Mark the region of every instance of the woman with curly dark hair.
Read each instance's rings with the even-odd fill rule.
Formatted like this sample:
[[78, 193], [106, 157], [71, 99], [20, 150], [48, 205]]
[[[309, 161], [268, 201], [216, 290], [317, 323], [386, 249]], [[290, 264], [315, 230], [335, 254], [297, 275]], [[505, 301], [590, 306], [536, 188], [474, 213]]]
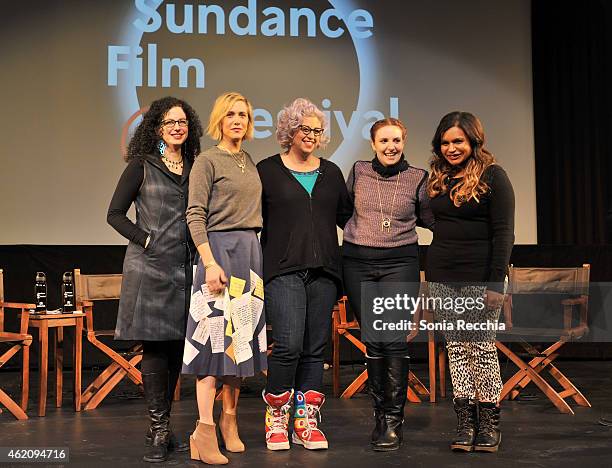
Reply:
[[[183, 451], [188, 449], [187, 444], [178, 442], [172, 433], [169, 424], [172, 397], [181, 369], [182, 356], [190, 294], [192, 262], [195, 251], [187, 227], [185, 214], [187, 203], [189, 174], [195, 157], [200, 151], [200, 138], [203, 132], [199, 117], [188, 103], [173, 97], [166, 97], [153, 102], [138, 126], [129, 144], [126, 158], [127, 166], [120, 179], [112, 199], [107, 216], [107, 222], [129, 241], [124, 261], [121, 297], [115, 335], [116, 340], [142, 341], [143, 355], [141, 367], [145, 394], [150, 420], [150, 428], [146, 438], [146, 450], [143, 459], [148, 462], [166, 461], [169, 450]], [[136, 223], [132, 222], [125, 214], [133, 203], [136, 209]]]
[[[451, 444], [451, 450], [496, 452], [501, 439], [498, 401], [502, 387], [499, 364], [495, 343], [495, 328], [504, 299], [504, 284], [508, 263], [514, 240], [514, 191], [506, 173], [495, 161], [494, 157], [485, 147], [484, 129], [478, 118], [468, 112], [451, 112], [442, 118], [432, 140], [433, 152], [428, 188], [431, 208], [435, 217], [434, 237], [427, 254], [427, 275], [430, 297], [443, 299], [435, 305], [435, 319], [445, 324], [445, 332], [454, 397], [454, 407], [458, 418], [457, 433]], [[457, 331], [462, 321], [466, 330], [472, 329], [477, 331]], [[454, 305], [441, 307], [441, 303]]]

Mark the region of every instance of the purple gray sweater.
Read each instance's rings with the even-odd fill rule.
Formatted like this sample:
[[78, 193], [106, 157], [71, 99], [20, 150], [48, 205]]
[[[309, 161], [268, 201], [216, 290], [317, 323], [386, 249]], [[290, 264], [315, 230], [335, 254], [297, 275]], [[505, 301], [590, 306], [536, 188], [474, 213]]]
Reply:
[[[377, 175], [370, 161], [357, 161], [348, 176], [347, 187], [354, 204], [354, 211], [344, 230], [344, 240], [356, 245], [380, 248], [392, 248], [417, 243], [417, 234], [415, 229], [416, 225], [432, 229], [434, 224], [434, 218], [429, 205], [429, 199], [426, 189], [428, 172], [411, 166], [397, 175], [386, 178]], [[384, 216], [391, 218], [390, 233], [381, 229], [381, 203]], [[397, 191], [391, 217], [391, 208], [397, 185]]]

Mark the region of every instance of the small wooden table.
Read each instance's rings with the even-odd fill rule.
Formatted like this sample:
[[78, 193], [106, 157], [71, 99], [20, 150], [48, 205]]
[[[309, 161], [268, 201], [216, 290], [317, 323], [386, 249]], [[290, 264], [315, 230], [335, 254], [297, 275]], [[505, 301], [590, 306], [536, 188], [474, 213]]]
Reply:
[[48, 341], [50, 328], [55, 330], [53, 345], [55, 357], [56, 397], [56, 407], [61, 407], [62, 403], [63, 371], [63, 364], [64, 356], [63, 349], [64, 327], [74, 327], [74, 342], [73, 365], [74, 378], [73, 395], [74, 408], [78, 413], [81, 409], [82, 342], [83, 324], [85, 313], [78, 311], [73, 313], [51, 314], [30, 314], [29, 327], [38, 328], [39, 358], [39, 383], [38, 416], [45, 416], [46, 411], [49, 345]]

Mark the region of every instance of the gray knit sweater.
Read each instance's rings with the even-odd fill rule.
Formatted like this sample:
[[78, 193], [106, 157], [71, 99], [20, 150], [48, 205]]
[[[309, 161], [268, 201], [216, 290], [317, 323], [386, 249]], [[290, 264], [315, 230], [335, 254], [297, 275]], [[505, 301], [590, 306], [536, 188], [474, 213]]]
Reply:
[[[427, 171], [410, 166], [399, 174], [399, 186], [397, 176], [387, 177], [377, 177], [370, 161], [357, 161], [350, 172], [347, 182], [348, 191], [354, 201], [354, 212], [344, 229], [344, 241], [361, 246], [383, 248], [392, 248], [417, 243], [417, 234], [415, 228], [417, 224], [432, 229], [434, 221], [429, 205], [429, 198], [426, 190]], [[381, 230], [381, 206], [385, 216], [391, 217], [391, 228], [388, 232]], [[395, 202], [393, 205], [393, 198], [396, 191]]]
[[254, 229], [258, 231], [262, 228], [261, 202], [261, 184], [257, 170], [249, 154], [245, 152], [246, 156], [246, 165], [244, 174], [240, 169], [231, 155], [214, 146], [197, 156], [190, 174], [189, 183], [189, 195], [187, 213], [187, 221], [193, 241], [197, 247], [208, 242], [207, 232], [243, 229]]

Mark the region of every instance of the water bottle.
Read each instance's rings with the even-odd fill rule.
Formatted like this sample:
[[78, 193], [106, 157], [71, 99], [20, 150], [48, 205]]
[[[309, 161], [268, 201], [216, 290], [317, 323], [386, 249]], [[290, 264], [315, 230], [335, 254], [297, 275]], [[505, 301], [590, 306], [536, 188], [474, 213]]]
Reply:
[[47, 305], [47, 287], [46, 274], [43, 272], [36, 272], [35, 289], [35, 313], [42, 313], [46, 311]]
[[70, 313], [75, 311], [74, 285], [72, 272], [68, 271], [63, 274], [61, 293], [62, 291], [62, 302], [63, 300], [62, 312], [66, 313]]

